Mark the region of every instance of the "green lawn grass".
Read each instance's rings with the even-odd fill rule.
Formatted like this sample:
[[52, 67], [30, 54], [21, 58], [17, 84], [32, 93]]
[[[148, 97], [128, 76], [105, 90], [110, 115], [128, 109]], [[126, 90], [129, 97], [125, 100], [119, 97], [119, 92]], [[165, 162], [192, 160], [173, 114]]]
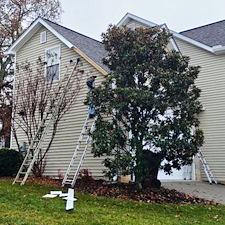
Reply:
[[161, 224], [164, 225], [171, 224], [175, 225], [190, 224], [201, 224], [205, 225], [220, 224], [225, 224], [225, 206], [182, 205], [158, 204], [150, 204], [124, 200], [118, 200], [106, 198], [96, 197], [86, 194], [75, 193], [78, 200], [75, 204], [75, 210], [70, 212], [65, 212], [65, 201], [59, 198], [47, 199], [42, 198], [43, 195], [48, 193], [52, 190], [57, 190], [54, 188], [31, 184], [27, 184], [24, 186], [11, 185], [10, 181], [4, 181], [0, 180], [0, 224], [3, 225], [83, 225], [121, 225], [125, 224], [132, 225], [157, 225]]

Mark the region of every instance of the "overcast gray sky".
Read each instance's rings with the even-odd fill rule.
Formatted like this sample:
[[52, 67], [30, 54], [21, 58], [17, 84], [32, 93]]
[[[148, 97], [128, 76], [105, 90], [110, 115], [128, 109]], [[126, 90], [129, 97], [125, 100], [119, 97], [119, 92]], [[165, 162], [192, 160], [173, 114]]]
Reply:
[[102, 32], [105, 32], [109, 24], [117, 24], [124, 15], [128, 12], [158, 24], [166, 23], [169, 28], [170, 29], [178, 32], [196, 27], [215, 22], [225, 19], [225, 0], [78, 0], [61, 0], [62, 5], [64, 12], [62, 16], [62, 25], [88, 36], [96, 39], [101, 40], [100, 36]]

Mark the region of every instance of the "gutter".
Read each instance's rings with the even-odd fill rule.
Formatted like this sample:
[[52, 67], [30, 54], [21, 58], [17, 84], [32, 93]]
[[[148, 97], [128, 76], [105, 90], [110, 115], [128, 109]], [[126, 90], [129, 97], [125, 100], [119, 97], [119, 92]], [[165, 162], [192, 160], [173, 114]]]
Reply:
[[173, 35], [175, 37], [178, 39], [179, 39], [195, 46], [203, 49], [207, 51], [216, 55], [220, 55], [225, 54], [225, 46], [219, 45], [213, 46], [211, 47], [199, 42], [192, 39], [183, 35], [171, 30], [170, 31]]
[[215, 46], [213, 46], [212, 49], [213, 49], [213, 53], [216, 55], [220, 55], [225, 54], [225, 46], [219, 45]]

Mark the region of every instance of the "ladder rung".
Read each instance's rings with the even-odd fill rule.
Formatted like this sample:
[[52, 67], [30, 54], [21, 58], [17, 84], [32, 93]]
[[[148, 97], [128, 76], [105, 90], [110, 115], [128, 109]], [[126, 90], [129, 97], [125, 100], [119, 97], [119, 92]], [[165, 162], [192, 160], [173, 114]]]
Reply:
[[[77, 146], [72, 157], [69, 165], [66, 172], [64, 179], [62, 183], [62, 186], [66, 184], [70, 184], [74, 186], [80, 169], [82, 165], [83, 161], [87, 151], [88, 146], [93, 142], [90, 136], [93, 131], [93, 126], [94, 128], [96, 117], [94, 120], [90, 121], [91, 120], [87, 118], [84, 123], [83, 127], [81, 131], [80, 136], [77, 142]], [[79, 164], [75, 166], [76, 168], [75, 174], [73, 174], [73, 180], [67, 179], [69, 175], [71, 178], [71, 170], [74, 165], [74, 164], [78, 163]], [[80, 147], [83, 149], [84, 145], [85, 147], [83, 151], [79, 151]], [[87, 125], [90, 123], [90, 126]]]
[[30, 158], [27, 158], [27, 161], [32, 161], [33, 160], [33, 156], [30, 156]]
[[20, 174], [24, 175], [28, 172], [20, 172]]
[[18, 183], [22, 183], [22, 180], [15, 180], [14, 182]]
[[217, 184], [217, 182], [214, 177], [206, 160], [201, 151], [200, 150], [197, 154], [203, 166], [205, 172], [210, 183], [210, 184], [214, 183]]
[[72, 184], [72, 181], [67, 181], [63, 184]]
[[[77, 68], [79, 61], [78, 59], [76, 63], [74, 69], [73, 67], [73, 72], [61, 79], [57, 89], [56, 89], [54, 102], [47, 107], [47, 111], [45, 115], [42, 119], [35, 136], [30, 145], [26, 156], [21, 166], [14, 181], [14, 183], [17, 182], [23, 182], [20, 184], [25, 184], [27, 177], [32, 169], [33, 163], [40, 151], [41, 145], [43, 142], [50, 128], [51, 123], [59, 113], [59, 107], [61, 103], [64, 99], [66, 92], [68, 89], [69, 82], [72, 78], [73, 75]], [[18, 180], [19, 175], [25, 175], [22, 181]], [[67, 77], [67, 81], [64, 86], [63, 80]], [[33, 155], [30, 160], [29, 157], [31, 153], [33, 153]], [[71, 181], [67, 180], [67, 182], [72, 182], [72, 179]], [[23, 170], [27, 170], [26, 172]]]

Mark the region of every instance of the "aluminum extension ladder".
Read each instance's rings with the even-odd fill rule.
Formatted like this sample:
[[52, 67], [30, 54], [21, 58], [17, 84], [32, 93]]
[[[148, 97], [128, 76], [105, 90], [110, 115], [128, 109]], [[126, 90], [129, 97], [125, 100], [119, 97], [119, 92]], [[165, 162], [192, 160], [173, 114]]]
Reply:
[[[62, 182], [62, 186], [69, 185], [73, 188], [74, 187], [79, 174], [80, 169], [82, 165], [87, 152], [89, 147], [91, 143], [91, 135], [95, 128], [95, 122], [97, 117], [93, 118], [95, 119], [90, 119], [88, 115], [84, 123], [82, 130], [78, 139], [76, 148], [75, 149], [69, 165], [65, 174], [64, 178]], [[83, 151], [79, 151], [79, 149], [83, 147], [82, 144], [84, 144], [84, 148]], [[75, 173], [73, 173], [73, 172], [75, 168]]]
[[217, 184], [217, 182], [214, 177], [205, 158], [200, 150], [199, 150], [197, 154], [198, 157], [201, 162], [204, 169], [204, 171], [207, 177], [210, 184], [214, 183]]
[[[76, 73], [80, 72], [76, 70], [80, 61], [79, 57], [77, 60], [71, 72], [69, 74], [69, 68], [67, 68], [67, 71], [64, 77], [60, 81], [56, 91], [56, 98], [54, 102], [49, 106], [39, 126], [35, 135], [30, 144], [25, 157], [21, 166], [13, 182], [13, 184], [18, 183], [20, 183], [20, 185], [24, 185], [27, 179], [33, 168], [34, 164], [37, 159], [42, 147], [42, 145], [48, 133], [49, 129], [57, 117], [58, 115], [60, 105], [62, 102], [68, 89], [68, 86], [71, 79], [75, 71]], [[65, 81], [65, 85], [63, 84]]]

